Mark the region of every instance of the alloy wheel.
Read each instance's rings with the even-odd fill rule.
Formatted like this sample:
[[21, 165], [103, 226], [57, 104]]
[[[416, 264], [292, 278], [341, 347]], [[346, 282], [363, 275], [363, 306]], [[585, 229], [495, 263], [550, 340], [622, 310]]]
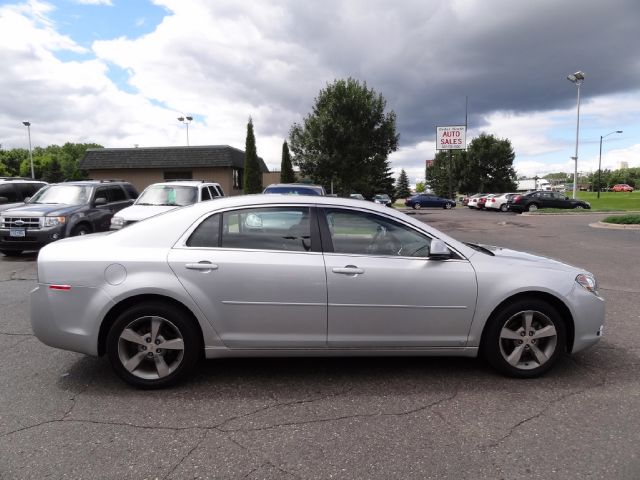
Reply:
[[533, 310], [519, 311], [509, 318], [504, 324], [499, 335], [500, 352], [505, 361], [511, 366], [520, 370], [531, 370], [542, 366], [553, 356], [558, 344], [558, 334], [554, 323], [548, 316], [541, 312]]

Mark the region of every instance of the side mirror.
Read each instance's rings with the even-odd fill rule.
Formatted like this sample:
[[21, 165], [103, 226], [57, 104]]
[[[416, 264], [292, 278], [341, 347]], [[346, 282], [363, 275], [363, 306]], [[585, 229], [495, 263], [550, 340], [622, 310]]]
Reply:
[[107, 203], [107, 199], [102, 197], [100, 197], [95, 199], [94, 204], [96, 207], [99, 206], [106, 205]]
[[0, 204], [6, 203], [8, 202], [8, 198], [6, 197], [0, 197]]
[[29, 202], [31, 198], [32, 197], [25, 197], [23, 201], [25, 202], [23, 203], [29, 203]]
[[451, 258], [451, 252], [444, 242], [439, 239], [432, 239], [430, 246], [430, 250], [429, 254], [428, 259], [435, 260], [445, 260]]

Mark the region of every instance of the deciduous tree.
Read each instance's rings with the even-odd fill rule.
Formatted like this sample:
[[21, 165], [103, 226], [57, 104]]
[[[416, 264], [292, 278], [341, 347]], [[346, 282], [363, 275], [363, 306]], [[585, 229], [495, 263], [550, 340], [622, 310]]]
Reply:
[[310, 112], [300, 124], [294, 124], [290, 130], [289, 145], [294, 156], [293, 163], [299, 167], [302, 174], [327, 187], [333, 182], [335, 190], [344, 195], [355, 192], [393, 194], [393, 179], [390, 174], [388, 155], [397, 149], [399, 137], [396, 133], [396, 116], [393, 111], [385, 112], [386, 102], [382, 96], [355, 79], [349, 78], [345, 80], [337, 80], [320, 91]]

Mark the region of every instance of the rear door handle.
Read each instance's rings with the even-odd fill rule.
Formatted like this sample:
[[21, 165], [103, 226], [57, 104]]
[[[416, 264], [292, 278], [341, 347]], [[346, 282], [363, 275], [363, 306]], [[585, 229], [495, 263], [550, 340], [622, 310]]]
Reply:
[[344, 267], [336, 267], [332, 268], [332, 272], [338, 274], [355, 275], [364, 273], [364, 269], [351, 265], [348, 265]]
[[187, 263], [185, 266], [186, 269], [199, 270], [205, 271], [216, 270], [218, 269], [218, 265], [214, 264], [210, 262], [200, 262], [198, 263]]

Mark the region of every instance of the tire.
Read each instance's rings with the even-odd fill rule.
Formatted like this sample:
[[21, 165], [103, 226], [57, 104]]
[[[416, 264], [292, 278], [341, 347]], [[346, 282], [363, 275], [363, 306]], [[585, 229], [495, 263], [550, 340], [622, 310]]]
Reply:
[[422, 208], [420, 207], [422, 207], [420, 203], [414, 203], [413, 208], [418, 210]]
[[0, 253], [8, 257], [17, 257], [21, 255], [22, 251], [23, 250], [0, 250]]
[[576, 205], [575, 204], [574, 209], [582, 209], [584, 208], [583, 205]]
[[534, 203], [532, 203], [526, 207], [526, 211], [529, 212], [534, 212], [538, 210], [538, 205]]
[[[531, 298], [524, 298], [517, 301], [499, 311], [487, 324], [481, 347], [482, 353], [488, 362], [497, 370], [509, 376], [520, 378], [531, 378], [539, 376], [547, 372], [557, 361], [562, 354], [566, 343], [566, 328], [562, 318], [554, 307], [542, 300]], [[525, 334], [528, 324], [530, 329], [528, 335]]]
[[183, 380], [194, 368], [202, 352], [202, 348], [198, 328], [185, 312], [174, 305], [154, 302], [145, 302], [128, 309], [117, 318], [109, 330], [107, 337], [106, 352], [113, 369], [120, 378], [131, 385], [144, 389], [164, 388]]
[[71, 236], [81, 236], [92, 233], [91, 229], [85, 224], [79, 224], [74, 227], [71, 231]]
[[446, 204], [445, 202], [444, 209], [450, 209], [452, 208], [452, 204], [448, 202]]
[[505, 204], [503, 203], [500, 207], [500, 211], [502, 212], [506, 212], [508, 209], [507, 204]]

